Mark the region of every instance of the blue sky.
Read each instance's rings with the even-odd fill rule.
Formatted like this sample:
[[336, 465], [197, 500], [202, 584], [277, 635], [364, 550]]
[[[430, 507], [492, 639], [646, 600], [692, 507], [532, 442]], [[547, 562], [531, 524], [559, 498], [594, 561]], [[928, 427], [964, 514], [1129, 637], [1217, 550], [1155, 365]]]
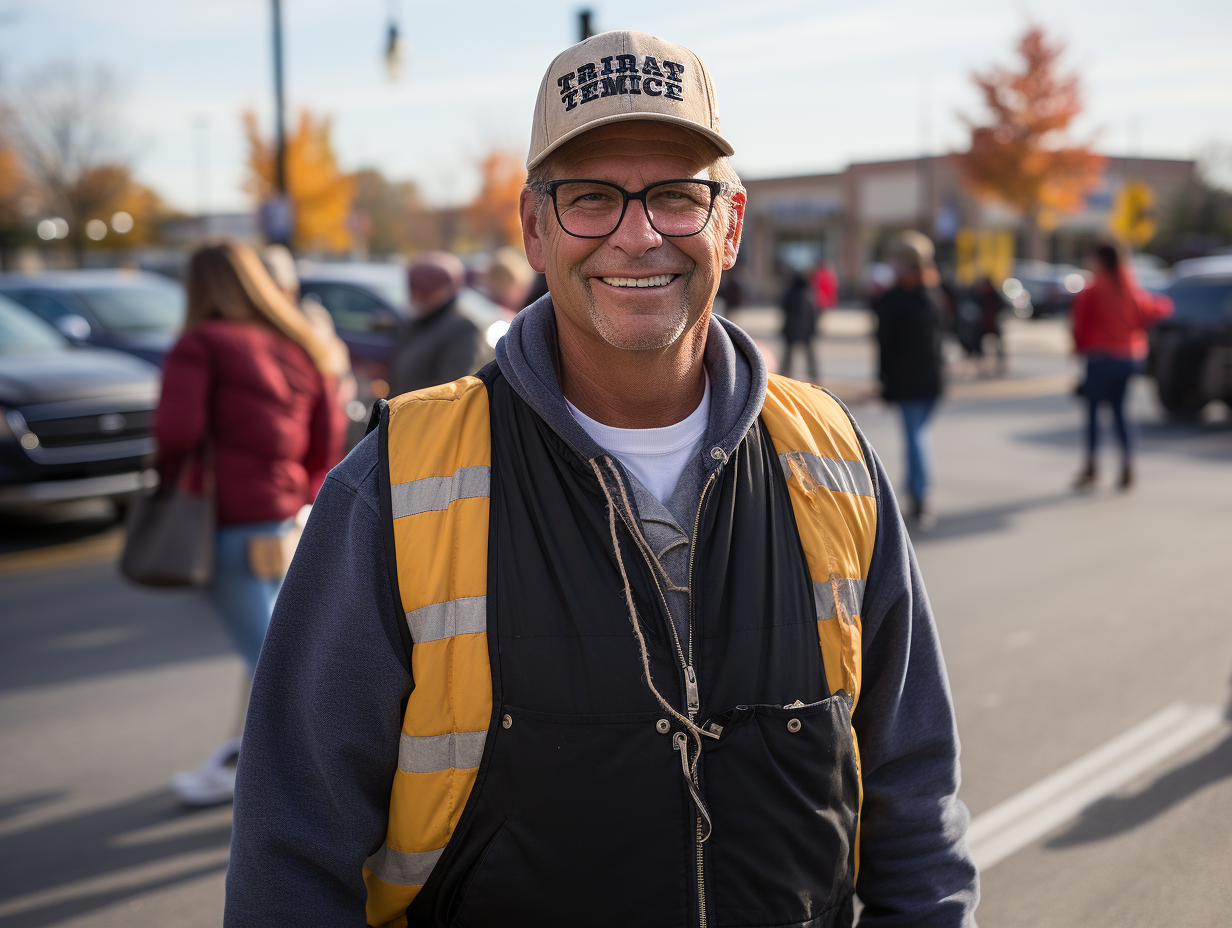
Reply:
[[[658, 34], [694, 48], [711, 66], [721, 102], [724, 130], [737, 149], [735, 167], [748, 178], [837, 169], [851, 161], [905, 156], [960, 147], [964, 133], [956, 113], [977, 111], [969, 71], [1008, 59], [1013, 39], [1030, 16], [1067, 38], [1069, 63], [1083, 72], [1088, 104], [1078, 135], [1098, 134], [1107, 152], [1189, 158], [1211, 141], [1232, 142], [1232, 3], [1222, 0], [1154, 2], [915, 0], [709, 2], [624, 0], [590, 3], [599, 29], [631, 28]], [[393, 179], [415, 179], [434, 203], [460, 202], [474, 191], [476, 159], [494, 144], [524, 152], [537, 84], [551, 56], [575, 40], [577, 2], [425, 2], [421, 0], [283, 0], [289, 110], [305, 106], [334, 117], [335, 145], [344, 169], [373, 165]], [[208, 139], [208, 200], [214, 209], [244, 208], [242, 110], [252, 107], [267, 128], [272, 122], [269, 3], [259, 0], [0, 0], [0, 81], [11, 91], [30, 69], [55, 59], [107, 65], [120, 80], [127, 144], [141, 177], [182, 210], [202, 207], [205, 191], [198, 153]], [[390, 6], [396, 9], [409, 53], [402, 79], [394, 85], [385, 77], [380, 53]]]

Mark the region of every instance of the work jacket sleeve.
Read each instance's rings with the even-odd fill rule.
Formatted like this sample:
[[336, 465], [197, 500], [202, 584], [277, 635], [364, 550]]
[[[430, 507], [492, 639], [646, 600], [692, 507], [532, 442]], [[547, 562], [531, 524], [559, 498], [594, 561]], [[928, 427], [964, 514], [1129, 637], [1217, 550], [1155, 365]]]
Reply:
[[256, 672], [239, 762], [224, 923], [227, 928], [266, 928], [273, 925], [363, 926], [366, 922], [362, 864], [384, 841], [392, 780], [397, 764], [402, 709], [412, 687], [386, 565], [377, 482], [377, 435], [373, 432], [326, 478], [279, 596]]
[[863, 779], [860, 863], [857, 892], [864, 905], [861, 928], [974, 928], [974, 913], [979, 893], [978, 875], [964, 839], [970, 816], [956, 794], [959, 783], [959, 746], [951, 696], [936, 629], [921, 575], [885, 470], [862, 435], [863, 452], [873, 474], [879, 514], [877, 534], [862, 607], [863, 683], [853, 722], [859, 741]]

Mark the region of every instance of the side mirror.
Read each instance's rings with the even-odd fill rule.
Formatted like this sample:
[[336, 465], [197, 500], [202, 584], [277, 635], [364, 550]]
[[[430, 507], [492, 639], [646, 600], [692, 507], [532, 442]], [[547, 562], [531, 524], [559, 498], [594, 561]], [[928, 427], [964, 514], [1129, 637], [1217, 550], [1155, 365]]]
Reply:
[[80, 315], [70, 313], [57, 317], [54, 321], [54, 325], [65, 337], [74, 342], [83, 342], [89, 339], [92, 331], [89, 322]]

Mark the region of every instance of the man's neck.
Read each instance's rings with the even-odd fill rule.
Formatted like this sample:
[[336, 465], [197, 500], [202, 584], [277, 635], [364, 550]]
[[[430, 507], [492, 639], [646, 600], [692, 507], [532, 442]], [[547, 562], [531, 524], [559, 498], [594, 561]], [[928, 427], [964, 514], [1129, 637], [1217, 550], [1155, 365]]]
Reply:
[[571, 403], [592, 419], [615, 428], [645, 429], [665, 427], [681, 421], [696, 409], [705, 392], [705, 375], [703, 357], [710, 317], [708, 311], [673, 345], [654, 351], [623, 350], [583, 336], [557, 317], [559, 370], [562, 392]]

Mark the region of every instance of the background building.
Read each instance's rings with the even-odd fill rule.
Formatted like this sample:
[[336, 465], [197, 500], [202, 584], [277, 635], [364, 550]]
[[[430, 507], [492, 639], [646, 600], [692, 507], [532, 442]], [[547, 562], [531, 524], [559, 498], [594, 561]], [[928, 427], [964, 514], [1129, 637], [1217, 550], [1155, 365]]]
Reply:
[[[763, 301], [777, 298], [784, 266], [811, 264], [825, 257], [836, 264], [844, 296], [859, 294], [868, 265], [878, 259], [881, 246], [891, 234], [910, 227], [925, 231], [935, 240], [943, 273], [962, 272], [973, 260], [989, 269], [1005, 265], [1024, 253], [1022, 222], [1017, 213], [996, 202], [974, 198], [964, 184], [955, 161], [946, 155], [921, 158], [851, 164], [843, 172], [745, 181], [748, 197], [741, 262], [744, 285], [750, 300]], [[1153, 213], [1158, 219], [1170, 215], [1196, 187], [1195, 161], [1185, 160], [1108, 157], [1099, 186], [1087, 196], [1082, 211], [1061, 217], [1047, 235], [1044, 259], [1059, 263], [1078, 263], [1086, 242], [1105, 231], [1120, 194], [1130, 180], [1142, 180], [1154, 195]]]

